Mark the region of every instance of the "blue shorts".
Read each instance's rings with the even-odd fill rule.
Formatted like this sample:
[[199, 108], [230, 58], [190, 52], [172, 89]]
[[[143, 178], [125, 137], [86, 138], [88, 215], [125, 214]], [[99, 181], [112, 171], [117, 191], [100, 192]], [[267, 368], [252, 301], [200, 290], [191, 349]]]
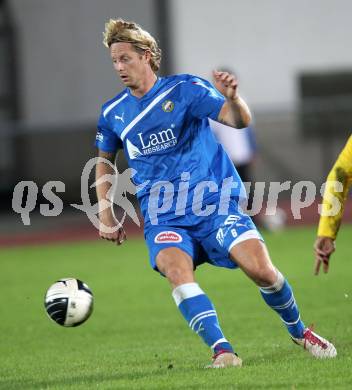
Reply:
[[184, 251], [193, 259], [194, 269], [199, 265], [206, 262], [219, 267], [234, 268], [239, 267], [229, 257], [229, 253], [233, 246], [241, 242], [251, 238], [255, 238], [264, 241], [250, 217], [239, 210], [236, 202], [231, 202], [229, 208], [228, 215], [219, 215], [216, 213], [206, 217], [202, 216], [189, 215], [181, 216], [165, 222], [161, 222], [157, 225], [147, 224], [144, 229], [144, 235], [149, 250], [150, 262], [151, 267], [157, 271], [156, 258], [160, 250], [170, 247], [176, 247]]

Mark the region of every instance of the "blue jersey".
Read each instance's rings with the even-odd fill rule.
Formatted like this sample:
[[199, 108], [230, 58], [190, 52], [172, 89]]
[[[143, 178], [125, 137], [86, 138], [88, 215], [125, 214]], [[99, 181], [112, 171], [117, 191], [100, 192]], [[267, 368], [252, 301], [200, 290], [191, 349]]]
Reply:
[[[208, 204], [217, 204], [220, 198], [220, 189], [225, 179], [231, 177], [235, 184], [232, 189], [232, 195], [240, 196], [242, 183], [237, 173], [222, 146], [216, 142], [209, 125], [208, 117], [216, 121], [225, 99], [208, 81], [186, 74], [157, 78], [153, 87], [141, 98], [133, 96], [128, 88], [103, 105], [98, 124], [98, 130], [96, 138], [96, 146], [101, 150], [107, 152], [115, 152], [123, 147], [129, 166], [136, 171], [132, 179], [138, 190], [137, 195], [146, 224], [150, 221], [151, 195], [156, 188], [160, 189], [155, 207], [160, 207], [161, 203], [169, 202], [159, 216], [158, 221], [166, 221], [191, 212], [198, 207], [195, 203], [201, 201], [200, 208]], [[196, 185], [202, 182], [210, 185]]]

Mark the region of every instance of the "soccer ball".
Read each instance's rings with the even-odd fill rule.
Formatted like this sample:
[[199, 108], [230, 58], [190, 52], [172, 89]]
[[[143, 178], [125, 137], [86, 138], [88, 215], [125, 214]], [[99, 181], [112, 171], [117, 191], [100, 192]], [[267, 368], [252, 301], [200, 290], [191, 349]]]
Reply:
[[93, 294], [89, 287], [83, 282], [74, 278], [65, 278], [57, 281], [47, 290], [44, 303], [47, 314], [51, 319], [61, 326], [70, 327], [78, 326], [87, 320], [91, 314], [93, 309]]

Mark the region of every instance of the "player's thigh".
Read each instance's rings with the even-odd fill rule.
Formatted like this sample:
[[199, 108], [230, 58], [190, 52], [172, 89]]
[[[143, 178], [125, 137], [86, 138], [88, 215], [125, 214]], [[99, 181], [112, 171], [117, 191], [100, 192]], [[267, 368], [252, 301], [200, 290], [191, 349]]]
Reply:
[[170, 246], [159, 251], [156, 257], [156, 264], [159, 271], [166, 276], [169, 281], [173, 287], [186, 283], [190, 283], [194, 282], [194, 278], [193, 263], [191, 256], [181, 249], [177, 247]]
[[168, 278], [171, 284], [176, 285], [189, 282], [193, 282], [193, 272], [194, 266], [193, 259], [197, 257], [198, 247], [195, 241], [190, 235], [188, 231], [184, 229], [171, 226], [147, 226], [145, 229], [145, 237], [149, 252], [149, 257], [152, 268]]
[[275, 283], [277, 276], [277, 272], [271, 260], [265, 244], [259, 239], [254, 238], [242, 241], [232, 247], [229, 253], [230, 259], [234, 262], [257, 284], [261, 286], [268, 286]]
[[229, 206], [228, 213], [225, 215], [216, 214], [209, 216], [200, 233], [206, 232], [201, 238], [200, 242], [208, 258], [208, 262], [216, 266], [231, 268], [236, 268], [240, 265], [231, 259], [230, 254], [232, 248], [241, 242], [253, 238], [263, 240], [255, 225], [249, 216], [243, 213], [235, 202], [231, 202]]
[[241, 211], [236, 203], [232, 202], [229, 207], [228, 213], [225, 217], [220, 215], [213, 217], [213, 232], [203, 240], [202, 245], [209, 257], [211, 264], [222, 266], [229, 268], [239, 267], [256, 283], [261, 286], [266, 286], [274, 284], [277, 276], [277, 272], [271, 261], [263, 239], [250, 217]]

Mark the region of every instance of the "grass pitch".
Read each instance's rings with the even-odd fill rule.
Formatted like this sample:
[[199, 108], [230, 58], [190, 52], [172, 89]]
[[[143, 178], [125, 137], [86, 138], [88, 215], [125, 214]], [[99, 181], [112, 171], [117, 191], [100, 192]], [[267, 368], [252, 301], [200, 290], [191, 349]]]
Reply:
[[[352, 227], [344, 225], [341, 230], [337, 243], [338, 249], [333, 258], [330, 273], [313, 277], [312, 245], [316, 229], [299, 228], [265, 236], [273, 261], [288, 278], [293, 287], [303, 318], [307, 325], [315, 323], [317, 331], [335, 343], [339, 357], [329, 361], [317, 361], [290, 341], [277, 315], [266, 307], [257, 289], [239, 270], [232, 271], [204, 265], [197, 270], [198, 281], [214, 302], [226, 337], [232, 342], [245, 364], [242, 369], [206, 370], [202, 368], [210, 362], [210, 351], [187, 326], [174, 304], [167, 281], [149, 268], [146, 248], [142, 240], [129, 240], [120, 248], [106, 242], [97, 242], [0, 250], [0, 389], [184, 389], [324, 389], [331, 388], [350, 389], [352, 385], [352, 274], [351, 249]], [[89, 321], [78, 328], [63, 328], [50, 321], [46, 316], [43, 305], [43, 296], [48, 286], [61, 277], [77, 277], [87, 282], [95, 294], [95, 309]]]

